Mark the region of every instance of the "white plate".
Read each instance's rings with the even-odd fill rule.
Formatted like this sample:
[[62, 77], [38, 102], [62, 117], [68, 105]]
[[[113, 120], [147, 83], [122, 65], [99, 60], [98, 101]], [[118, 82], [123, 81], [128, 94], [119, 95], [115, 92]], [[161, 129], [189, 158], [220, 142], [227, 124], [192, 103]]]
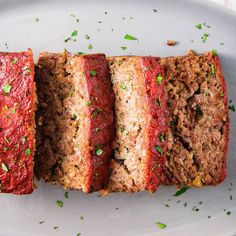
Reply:
[[[33, 48], [36, 61], [38, 53], [45, 50], [58, 52], [65, 48], [73, 52], [81, 51], [88, 52], [103, 52], [109, 55], [116, 55], [125, 54], [170, 56], [184, 54], [191, 48], [201, 52], [213, 49], [217, 49], [222, 60], [223, 70], [228, 86], [229, 98], [236, 102], [236, 49], [236, 15], [228, 10], [205, 1], [170, 0], [162, 1], [151, 0], [111, 1], [102, 0], [98, 1], [86, 0], [39, 1], [25, 0], [0, 0], [0, 49], [12, 51], [17, 50], [23, 50], [29, 47]], [[191, 189], [179, 197], [172, 196], [177, 190], [173, 187], [162, 187], [154, 194], [147, 193], [127, 194], [112, 194], [107, 197], [98, 197], [97, 193], [88, 195], [74, 191], [69, 191], [69, 199], [65, 199], [63, 188], [37, 182], [38, 187], [32, 195], [24, 196], [0, 195], [0, 236], [53, 236], [75, 236], [80, 232], [82, 236], [91, 236], [96, 235], [107, 236], [111, 235], [115, 236], [184, 235], [236, 235], [235, 221], [236, 217], [236, 161], [235, 154], [236, 114], [231, 112], [231, 137], [228, 166], [228, 178], [224, 183], [216, 187], [210, 187], [199, 189]], [[74, 30], [78, 30], [77, 42], [63, 42]], [[178, 40], [179, 44], [174, 47], [169, 47], [164, 43], [168, 39]], [[137, 37], [139, 41], [126, 41], [123, 37], [126, 33]], [[201, 30], [196, 29], [194, 25], [205, 22], [212, 27], [205, 27]], [[155, 225], [158, 220], [168, 225], [163, 231]], [[201, 36], [204, 32], [211, 34], [205, 43], [201, 42]], [[63, 208], [59, 208], [56, 201], [61, 199], [64, 203]], [[87, 50], [90, 42], [93, 46], [93, 50]], [[121, 46], [128, 46], [127, 52], [122, 50]], [[191, 210], [195, 205], [200, 211]], [[85, 34], [90, 36], [89, 40], [85, 40]], [[224, 210], [232, 212], [228, 216]], [[186, 201], [188, 206], [183, 207]], [[59, 229], [53, 229], [56, 225]], [[40, 220], [45, 223], [39, 224]], [[5, 46], [6, 41], [9, 48]], [[233, 199], [229, 200], [231, 194]], [[166, 208], [165, 204], [171, 206]], [[75, 13], [75, 17], [70, 15]], [[219, 44], [223, 42], [223, 47]], [[79, 19], [79, 23], [75, 19]]]

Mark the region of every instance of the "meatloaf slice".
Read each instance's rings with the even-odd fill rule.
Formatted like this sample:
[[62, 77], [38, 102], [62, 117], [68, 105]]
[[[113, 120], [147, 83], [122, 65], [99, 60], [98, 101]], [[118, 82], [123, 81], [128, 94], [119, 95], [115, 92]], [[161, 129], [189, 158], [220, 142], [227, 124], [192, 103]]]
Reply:
[[71, 55], [66, 53], [58, 54], [45, 52], [40, 54], [38, 65], [38, 77], [37, 86], [39, 101], [39, 107], [37, 115], [37, 127], [38, 131], [37, 146], [37, 154], [36, 158], [37, 164], [36, 173], [38, 178], [51, 182], [63, 185], [67, 189], [80, 189], [87, 193], [102, 189], [108, 178], [108, 173], [112, 152], [112, 145], [114, 138], [114, 119], [113, 115], [114, 101], [114, 95], [111, 84], [108, 66], [105, 56], [103, 54], [85, 55]]
[[166, 178], [165, 184], [187, 185], [191, 186], [214, 185], [218, 184], [224, 180], [226, 176], [226, 157], [228, 145], [229, 131], [229, 119], [227, 105], [227, 100], [226, 85], [223, 77], [219, 57], [210, 51], [202, 55], [198, 55], [191, 51], [187, 56], [171, 57], [162, 59], [162, 63], [165, 67], [167, 84], [166, 88], [168, 95], [167, 105], [169, 112], [170, 125], [168, 133], [167, 159], [165, 173]]
[[115, 152], [115, 156], [111, 163], [110, 174], [110, 178], [107, 189], [108, 192], [119, 191], [132, 192], [147, 190], [154, 192], [163, 179], [163, 169], [165, 161], [166, 144], [165, 137], [168, 125], [168, 114], [166, 108], [166, 95], [164, 89], [164, 70], [160, 63], [160, 59], [156, 57], [137, 57], [112, 57], [108, 58], [111, 73], [111, 77], [116, 99], [115, 104], [116, 132], [116, 138], [114, 146]]
[[0, 192], [6, 193], [23, 194], [28, 194], [32, 192], [34, 188], [33, 177], [33, 168], [34, 164], [33, 160], [35, 145], [35, 122], [34, 118], [36, 99], [34, 77], [34, 65], [32, 51], [30, 50], [24, 52], [4, 53], [0, 53]]

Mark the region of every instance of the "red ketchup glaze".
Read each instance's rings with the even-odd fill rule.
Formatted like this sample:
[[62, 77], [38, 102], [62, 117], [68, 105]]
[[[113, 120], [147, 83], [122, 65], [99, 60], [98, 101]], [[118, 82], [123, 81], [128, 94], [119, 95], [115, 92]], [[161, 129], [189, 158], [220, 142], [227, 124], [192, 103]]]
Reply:
[[19, 194], [30, 194], [33, 190], [33, 165], [34, 143], [34, 130], [35, 124], [34, 120], [35, 102], [34, 68], [33, 58], [31, 50], [27, 52], [13, 53], [0, 53], [0, 192]]
[[[90, 173], [89, 173], [87, 181], [87, 186], [89, 186], [91, 191], [97, 191], [103, 188], [108, 179], [108, 172], [111, 158], [113, 153], [112, 149], [112, 145], [114, 140], [114, 106], [115, 98], [111, 83], [108, 65], [104, 54], [95, 54], [93, 55], [87, 55], [83, 56], [84, 60], [84, 69], [87, 81], [87, 87], [91, 104], [89, 107], [90, 121], [90, 134], [91, 156], [91, 160], [89, 160], [91, 165]], [[92, 75], [95, 71], [96, 75]]]
[[[224, 79], [221, 67], [221, 65], [219, 57], [216, 55], [214, 55], [213, 60], [214, 65], [215, 69], [215, 73], [220, 77], [221, 84], [224, 94], [224, 103], [226, 108], [228, 108], [228, 102], [227, 91], [225, 79]], [[222, 172], [221, 179], [220, 177], [219, 183], [223, 182], [225, 179], [227, 175], [226, 159], [228, 150], [229, 136], [229, 111], [230, 110], [226, 109], [227, 114], [226, 127], [226, 138], [227, 142], [225, 146], [224, 145], [224, 150], [223, 150], [225, 154], [224, 166], [224, 170]]]
[[[146, 176], [147, 186], [146, 188], [151, 192], [155, 192], [159, 186], [164, 180], [163, 169], [165, 165], [165, 156], [167, 144], [164, 138], [166, 133], [168, 129], [168, 112], [166, 106], [167, 96], [165, 92], [164, 85], [165, 82], [164, 77], [164, 67], [160, 65], [160, 59], [153, 57], [143, 57], [142, 62], [144, 73], [146, 90], [149, 114], [151, 114], [151, 118], [148, 135], [148, 148]], [[158, 75], [159, 77], [159, 83], [158, 80]]]

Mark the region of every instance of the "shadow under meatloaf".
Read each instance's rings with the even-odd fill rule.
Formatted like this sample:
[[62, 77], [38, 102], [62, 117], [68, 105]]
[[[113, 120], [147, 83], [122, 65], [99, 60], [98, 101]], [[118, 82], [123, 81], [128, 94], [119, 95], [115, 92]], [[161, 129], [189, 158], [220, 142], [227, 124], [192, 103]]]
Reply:
[[78, 189], [88, 193], [102, 189], [108, 180], [108, 171], [112, 152], [112, 145], [114, 138], [114, 94], [112, 90], [107, 61], [103, 54], [77, 55], [49, 53], [45, 52], [40, 54], [38, 65], [38, 72], [37, 87], [39, 103], [37, 115], [37, 143], [36, 166], [36, 178], [62, 185], [67, 189]]
[[146, 189], [152, 192], [156, 191], [157, 187], [163, 180], [163, 169], [165, 161], [166, 144], [165, 135], [167, 131], [168, 121], [168, 115], [166, 109], [166, 94], [164, 90], [164, 72], [163, 68], [160, 64], [160, 58], [154, 57], [141, 57], [129, 56], [124, 57], [109, 57], [108, 61], [111, 73], [111, 78], [116, 99], [115, 103], [116, 135], [116, 139], [114, 144], [115, 156], [111, 163], [110, 172], [110, 179], [106, 191], [111, 192], [123, 191], [126, 192], [133, 192], [142, 191]]
[[191, 51], [187, 56], [163, 58], [161, 62], [165, 67], [167, 84], [166, 89], [168, 94], [167, 107], [169, 111], [170, 126], [167, 134], [168, 139], [165, 174], [165, 185], [174, 184], [180, 186], [186, 185], [199, 187], [205, 185], [215, 185], [220, 183], [226, 178], [226, 158], [228, 145], [229, 131], [229, 122], [226, 87], [222, 73], [219, 58], [214, 52], [208, 52], [202, 55], [198, 55]]
[[35, 110], [37, 97], [35, 92], [34, 73], [34, 65], [32, 52], [30, 49], [25, 52], [13, 52], [9, 53], [5, 52], [0, 53], [0, 125], [0, 192], [18, 194], [29, 194], [33, 192], [34, 188], [33, 175], [34, 161], [33, 161], [35, 145]]

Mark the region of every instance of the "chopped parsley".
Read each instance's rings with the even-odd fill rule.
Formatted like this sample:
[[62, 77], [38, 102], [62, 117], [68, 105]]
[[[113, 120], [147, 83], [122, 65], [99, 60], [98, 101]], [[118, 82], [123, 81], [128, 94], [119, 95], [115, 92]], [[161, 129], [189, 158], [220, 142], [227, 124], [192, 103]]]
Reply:
[[187, 207], [187, 202], [185, 202], [184, 205], [184, 207]]
[[226, 215], [231, 215], [231, 212], [230, 211], [226, 211]]
[[16, 64], [18, 60], [17, 58], [14, 58], [12, 61], [13, 64]]
[[79, 31], [75, 30], [71, 33], [71, 37], [73, 37], [77, 36], [78, 32]]
[[60, 227], [57, 226], [54, 226], [53, 229], [56, 230]]
[[6, 164], [2, 162], [1, 165], [1, 167], [4, 172], [8, 172], [9, 171], [7, 165]]
[[91, 70], [90, 73], [92, 76], [93, 77], [95, 77], [97, 73], [95, 70]]
[[41, 224], [45, 223], [45, 221], [40, 221], [39, 224]]
[[124, 52], [127, 48], [126, 46], [122, 46], [121, 48]]
[[75, 236], [81, 236], [81, 233], [77, 233], [77, 235]]
[[202, 23], [201, 25], [200, 23], [196, 25], [195, 28], [200, 29], [202, 29]]
[[158, 12], [157, 11], [157, 9], [153, 9], [154, 13]]
[[156, 78], [157, 83], [160, 84], [161, 84], [161, 83], [163, 79], [163, 78], [159, 73], [158, 76]]
[[80, 219], [83, 220], [85, 218], [82, 216], [80, 216]]
[[25, 152], [26, 155], [30, 155], [31, 153], [31, 151], [28, 147], [25, 151]]
[[187, 191], [190, 187], [188, 186], [184, 186], [176, 192], [174, 196], [177, 196], [175, 197], [179, 196]]
[[224, 92], [221, 92], [220, 95], [222, 97], [224, 97]]
[[127, 152], [128, 154], [129, 152], [129, 148], [125, 146], [125, 148]]
[[76, 120], [77, 116], [76, 114], [72, 114], [72, 115], [71, 119], [74, 120]]
[[158, 145], [156, 145], [156, 151], [162, 155], [162, 150], [160, 146]]
[[92, 44], [89, 44], [88, 47], [89, 50], [92, 50], [93, 48]]
[[229, 103], [230, 103], [228, 107], [228, 109], [233, 111], [234, 113], [235, 111], [235, 105], [232, 104], [232, 100], [230, 100]]
[[77, 18], [76, 21], [78, 24], [80, 22], [79, 18]]
[[85, 53], [81, 52], [77, 52], [77, 55], [83, 55]]
[[69, 196], [68, 194], [70, 193], [66, 192], [64, 194], [65, 198], [67, 198], [68, 200]]
[[58, 200], [56, 201], [58, 206], [61, 208], [62, 208], [64, 203], [62, 202], [64, 201]]
[[39, 18], [35, 18], [35, 21], [38, 22], [39, 22]]
[[93, 103], [92, 102], [90, 99], [87, 103], [88, 107], [89, 106]]
[[5, 84], [3, 88], [4, 94], [4, 95], [9, 94], [11, 90], [11, 85], [7, 84], [6, 85]]
[[157, 102], [158, 105], [161, 106], [161, 101], [160, 97], [158, 97]]
[[122, 134], [125, 130], [126, 129], [122, 126], [120, 129], [120, 130]]
[[137, 38], [131, 35], [127, 34], [124, 36], [124, 39], [129, 40], [139, 40]]
[[124, 83], [122, 83], [121, 85], [120, 83], [120, 87], [123, 91], [127, 91], [128, 90]]
[[103, 150], [101, 149], [96, 149], [96, 155], [98, 155], [98, 156], [103, 154]]
[[213, 49], [212, 52], [212, 54], [216, 56], [218, 54], [216, 49]]
[[164, 136], [163, 135], [159, 135], [159, 138], [160, 142], [164, 142]]
[[156, 224], [160, 229], [164, 229], [168, 226], [165, 224], [160, 222], [156, 222]]
[[85, 35], [85, 39], [89, 40], [90, 38], [90, 36], [86, 34]]
[[92, 117], [97, 117], [95, 116], [103, 111], [101, 108], [96, 108], [92, 113]]
[[169, 204], [165, 204], [165, 206], [169, 208], [171, 206]]
[[213, 63], [211, 66], [211, 72], [214, 77], [215, 74], [215, 68]]
[[224, 42], [222, 42], [221, 41], [220, 46], [223, 46], [224, 44]]
[[204, 43], [208, 40], [207, 39], [210, 35], [206, 33], [204, 33], [201, 37], [203, 43]]

